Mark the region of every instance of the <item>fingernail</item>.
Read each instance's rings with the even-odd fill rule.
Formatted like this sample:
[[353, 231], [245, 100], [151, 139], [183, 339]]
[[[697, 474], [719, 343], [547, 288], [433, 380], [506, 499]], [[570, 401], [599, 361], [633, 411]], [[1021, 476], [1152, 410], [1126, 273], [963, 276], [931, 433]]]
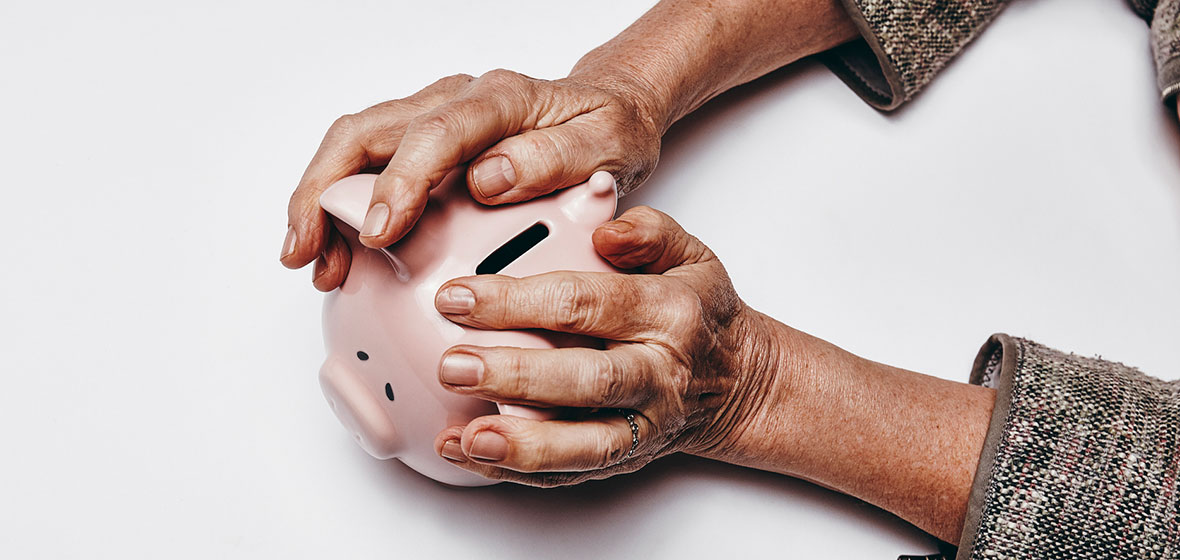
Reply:
[[460, 386], [469, 386], [476, 385], [481, 381], [484, 367], [481, 359], [473, 355], [462, 353], [453, 353], [444, 357], [440, 366], [439, 377], [443, 383]]
[[500, 461], [506, 458], [508, 451], [508, 442], [506, 438], [498, 433], [490, 430], [486, 430], [478, 433], [474, 436], [469, 453], [470, 457], [486, 461]]
[[510, 161], [505, 156], [496, 156], [478, 163], [472, 173], [476, 188], [484, 197], [490, 197], [498, 195], [512, 188], [516, 181], [515, 171]]
[[619, 220], [610, 223], [603, 227], [608, 228], [620, 234], [624, 234], [630, 232], [635, 226], [629, 222]]
[[297, 234], [293, 227], [289, 226], [287, 232], [283, 245], [280, 260], [284, 260], [294, 252], [297, 240]]
[[436, 307], [439, 312], [449, 314], [466, 314], [473, 309], [475, 302], [475, 297], [473, 292], [468, 288], [461, 286], [452, 286], [440, 292], [436, 298]]
[[445, 458], [454, 461], [461, 462], [465, 462], [466, 458], [462, 451], [460, 443], [458, 440], [450, 439], [445, 442], [441, 450], [441, 455]]
[[385, 231], [389, 217], [389, 207], [384, 203], [379, 203], [372, 206], [367, 213], [360, 235], [363, 237], [372, 237], [379, 236]]
[[328, 270], [327, 262], [325, 258], [321, 255], [316, 261], [314, 267], [313, 283], [325, 274]]

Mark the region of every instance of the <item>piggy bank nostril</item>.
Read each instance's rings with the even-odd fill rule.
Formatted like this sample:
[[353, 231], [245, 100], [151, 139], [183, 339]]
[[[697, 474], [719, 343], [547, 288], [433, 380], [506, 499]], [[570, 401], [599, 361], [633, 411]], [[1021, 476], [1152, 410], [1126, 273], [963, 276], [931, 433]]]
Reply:
[[366, 352], [362, 351], [358, 351], [356, 354], [359, 360], [363, 361], [367, 361], [369, 358], [369, 356]]
[[385, 385], [385, 393], [389, 401], [395, 401], [395, 396], [391, 384], [387, 383]]

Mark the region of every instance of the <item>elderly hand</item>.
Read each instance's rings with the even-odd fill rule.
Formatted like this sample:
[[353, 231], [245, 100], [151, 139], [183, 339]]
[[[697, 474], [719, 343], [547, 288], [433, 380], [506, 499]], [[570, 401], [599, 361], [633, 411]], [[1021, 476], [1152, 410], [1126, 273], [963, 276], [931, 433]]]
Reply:
[[[539, 328], [605, 338], [605, 350], [582, 348], [538, 349], [460, 346], [449, 349], [440, 362], [439, 381], [451, 391], [504, 403], [600, 409], [580, 419], [539, 421], [506, 415], [485, 416], [444, 430], [434, 440], [436, 452], [458, 466], [490, 478], [540, 486], [571, 484], [633, 471], [659, 457], [678, 451], [807, 479], [873, 503], [950, 542], [959, 536], [995, 395], [991, 389], [944, 380], [866, 360], [758, 313], [739, 300], [718, 257], [664, 214], [639, 206], [597, 229], [592, 239], [599, 253], [620, 268], [639, 268], [638, 274], [556, 272], [518, 279], [493, 275], [458, 278], [443, 285], [436, 295], [436, 309], [456, 323], [487, 329]], [[631, 456], [632, 427], [617, 409], [629, 410], [638, 428], [638, 444]]]
[[319, 195], [335, 181], [370, 167], [387, 166], [378, 179], [359, 241], [369, 247], [386, 247], [405, 235], [423, 212], [429, 193], [451, 170], [468, 161], [467, 182], [472, 196], [487, 205], [527, 200], [583, 181], [599, 169], [614, 174], [623, 193], [644, 181], [657, 162], [663, 125], [651, 117], [637, 86], [617, 80], [569, 78], [553, 81], [534, 79], [508, 70], [494, 70], [476, 79], [464, 74], [445, 78], [407, 98], [378, 104], [357, 114], [343, 116], [332, 125], [291, 198], [288, 209], [289, 227], [280, 260], [288, 268], [300, 268], [315, 259], [314, 286], [328, 292], [343, 283], [350, 261], [348, 248], [319, 207]]
[[[620, 269], [639, 268], [641, 274], [555, 272], [519, 279], [494, 275], [457, 278], [440, 287], [435, 307], [452, 321], [473, 327], [493, 329], [539, 328], [607, 339], [606, 350], [582, 348], [544, 349], [456, 346], [443, 355], [439, 373], [441, 383], [453, 392], [505, 403], [606, 409], [579, 420], [536, 421], [507, 415], [486, 416], [444, 431], [436, 439], [436, 451], [452, 462], [486, 477], [542, 486], [569, 484], [635, 470], [659, 457], [680, 451], [700, 453], [723, 446], [725, 438], [744, 422], [762, 380], [768, 336], [763, 318], [739, 300], [721, 263], [711, 251], [663, 213], [641, 206], [598, 228], [592, 239], [599, 253]], [[634, 412], [639, 442], [631, 457], [632, 430], [617, 408]]]

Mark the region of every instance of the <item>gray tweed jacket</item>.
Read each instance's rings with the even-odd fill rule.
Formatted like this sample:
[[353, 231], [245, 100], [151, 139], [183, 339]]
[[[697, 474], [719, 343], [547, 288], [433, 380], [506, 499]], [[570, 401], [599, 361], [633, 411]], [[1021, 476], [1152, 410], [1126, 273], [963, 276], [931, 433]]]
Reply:
[[[1059, 352], [1023, 339], [996, 334], [980, 351], [970, 382], [997, 388], [997, 400], [976, 477], [957, 553], [958, 559], [1149, 559], [1180, 558], [1180, 384], [1161, 381], [1121, 364]], [[825, 63], [871, 105], [888, 111], [909, 100], [998, 14], [1008, 0], [842, 0], [865, 38], [825, 54]], [[1160, 94], [1168, 102], [1180, 91], [1180, 0], [1127, 0], [1133, 10], [1149, 22]]]
[[1117, 363], [1064, 353], [1021, 339], [995, 334], [980, 351], [970, 381], [997, 389], [997, 400], [973, 487], [957, 558], [1086, 559], [1149, 559], [1180, 558], [1180, 492], [1177, 485], [1180, 467], [1180, 385], [1150, 377], [1133, 368]]
[[[913, 97], [964, 47], [976, 37], [1007, 4], [1008, 0], [841, 0], [860, 29], [864, 39], [833, 50], [823, 57], [826, 64], [870, 104], [884, 110], [894, 109]], [[1132, 9], [1151, 24], [1152, 45], [1157, 71], [1157, 82], [1163, 99], [1167, 101], [1180, 92], [1180, 0], [1126, 0]]]

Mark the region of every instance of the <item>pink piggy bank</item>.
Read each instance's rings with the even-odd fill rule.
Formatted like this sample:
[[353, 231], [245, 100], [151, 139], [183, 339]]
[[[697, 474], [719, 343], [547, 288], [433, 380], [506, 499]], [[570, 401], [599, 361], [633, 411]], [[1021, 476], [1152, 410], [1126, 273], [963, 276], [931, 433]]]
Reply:
[[597, 172], [588, 182], [524, 203], [486, 207], [469, 196], [461, 172], [453, 172], [431, 194], [425, 212], [408, 235], [383, 251], [366, 248], [356, 240], [371, 198], [375, 175], [356, 175], [339, 181], [323, 193], [319, 204], [334, 218], [352, 253], [351, 267], [344, 285], [327, 295], [323, 309], [323, 328], [327, 357], [320, 371], [321, 388], [337, 417], [366, 451], [379, 459], [396, 458], [423, 475], [450, 485], [477, 486], [495, 483], [452, 465], [434, 453], [433, 440], [444, 428], [497, 412], [536, 418], [552, 418], [551, 411], [493, 403], [447, 392], [437, 379], [437, 368], [444, 351], [457, 344], [538, 348], [600, 344], [594, 340], [543, 331], [483, 331], [454, 324], [435, 311], [434, 300], [438, 287], [454, 277], [490, 273], [520, 277], [557, 270], [618, 272], [594, 250], [590, 236], [596, 227], [612, 218], [616, 207], [615, 182], [608, 172]]

